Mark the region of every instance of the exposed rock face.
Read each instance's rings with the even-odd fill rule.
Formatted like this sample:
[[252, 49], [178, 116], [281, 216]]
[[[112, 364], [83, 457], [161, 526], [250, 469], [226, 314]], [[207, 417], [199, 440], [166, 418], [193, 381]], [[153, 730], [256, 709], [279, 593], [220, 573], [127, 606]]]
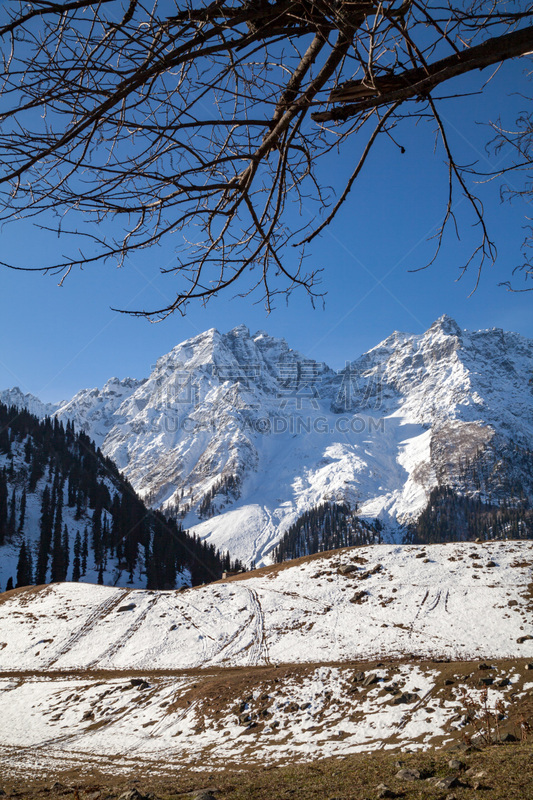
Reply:
[[[270, 549], [301, 513], [329, 499], [358, 505], [362, 516], [382, 520], [386, 537], [394, 537], [400, 526], [417, 518], [425, 507], [431, 490], [438, 485], [452, 486], [468, 494], [490, 493], [494, 497], [508, 497], [517, 477], [524, 481], [523, 451], [533, 444], [533, 341], [497, 329], [475, 332], [462, 331], [454, 320], [444, 315], [422, 335], [395, 333], [337, 373], [291, 349], [285, 341], [240, 326], [223, 335], [214, 328], [179, 345], [159, 359], [146, 380], [110, 379], [102, 389], [82, 390], [69, 402], [49, 407], [15, 389], [3, 393], [7, 401], [40, 413], [72, 420], [91, 435], [149, 503], [182, 516], [185, 525], [246, 562], [268, 563]], [[478, 461], [484, 466], [483, 489], [464, 471], [464, 465]], [[533, 498], [533, 476], [525, 489]]]

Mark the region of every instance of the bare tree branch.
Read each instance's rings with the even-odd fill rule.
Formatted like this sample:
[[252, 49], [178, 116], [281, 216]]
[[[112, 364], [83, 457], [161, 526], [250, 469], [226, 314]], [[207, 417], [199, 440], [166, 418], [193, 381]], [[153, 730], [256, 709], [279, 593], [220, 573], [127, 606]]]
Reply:
[[[0, 57], [2, 61], [0, 123], [0, 223], [26, 218], [74, 243], [73, 252], [54, 263], [7, 266], [53, 272], [63, 281], [74, 268], [108, 261], [121, 266], [133, 254], [169, 239], [175, 244], [176, 262], [161, 271], [176, 275], [176, 295], [165, 307], [134, 312], [158, 319], [176, 310], [183, 313], [191, 299], [202, 302], [232, 288], [240, 294], [259, 292], [269, 310], [276, 296], [302, 287], [313, 298], [319, 295], [318, 270], [304, 270], [305, 247], [335, 220], [382, 135], [391, 137], [407, 118], [435, 121], [448, 165], [449, 193], [436, 243], [439, 252], [448, 223], [455, 224], [452, 200], [455, 190], [467, 196], [480, 229], [478, 270], [496, 255], [479, 202], [468, 183], [473, 167], [459, 167], [446, 131], [433, 90], [451, 79], [533, 51], [533, 2], [517, 9], [503, 0], [457, 0], [435, 5], [423, 0], [187, 0], [177, 8], [164, 0], [87, 0], [8, 2], [0, 6]], [[346, 170], [345, 183], [330, 196], [318, 177], [318, 166], [351, 138], [360, 145], [355, 167]], [[531, 164], [531, 150], [525, 138], [511, 137], [522, 150], [516, 165]], [[315, 204], [316, 215], [295, 225], [294, 208]]]

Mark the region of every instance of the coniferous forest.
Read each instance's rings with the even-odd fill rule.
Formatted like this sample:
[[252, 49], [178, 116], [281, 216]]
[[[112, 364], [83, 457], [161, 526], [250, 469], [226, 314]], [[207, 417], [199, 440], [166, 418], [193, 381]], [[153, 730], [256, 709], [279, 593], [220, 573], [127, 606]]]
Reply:
[[342, 503], [326, 502], [302, 514], [284, 535], [273, 553], [277, 563], [323, 551], [352, 546], [380, 543], [382, 526], [378, 519], [371, 523], [357, 516], [357, 509], [351, 510], [349, 506]]
[[[0, 404], [0, 559], [4, 581], [0, 590], [21, 586], [68, 580], [114, 584], [120, 579], [154, 589], [170, 589], [188, 582], [196, 585], [218, 579], [224, 570], [240, 570], [242, 565], [184, 530], [176, 521], [147, 508], [110, 459], [105, 458], [86, 435], [75, 431], [70, 421], [65, 426], [55, 418], [41, 420], [24, 410]], [[16, 560], [7, 556], [15, 551]]]
[[427, 544], [447, 542], [499, 539], [533, 539], [533, 511], [527, 499], [517, 503], [511, 503], [504, 500], [488, 502], [483, 502], [479, 496], [470, 497], [462, 495], [449, 486], [436, 487], [431, 493], [428, 505], [415, 523], [409, 527], [406, 540], [414, 544]]

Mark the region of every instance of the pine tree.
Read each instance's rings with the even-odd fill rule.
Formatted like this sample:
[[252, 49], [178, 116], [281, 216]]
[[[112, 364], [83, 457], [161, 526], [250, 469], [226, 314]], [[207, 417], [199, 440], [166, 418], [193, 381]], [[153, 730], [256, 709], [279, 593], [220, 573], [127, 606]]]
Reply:
[[11, 496], [9, 516], [7, 526], [7, 531], [8, 537], [12, 537], [15, 533], [16, 529], [16, 492], [14, 488]]
[[82, 553], [81, 574], [84, 576], [87, 570], [88, 550], [88, 531], [85, 527], [82, 546]]
[[51, 577], [51, 582], [56, 582], [64, 580], [64, 557], [62, 535], [62, 503], [59, 501], [56, 508], [56, 513], [53, 532], [52, 554]]
[[81, 574], [81, 551], [82, 547], [80, 534], [79, 531], [76, 534], [74, 546], [74, 555], [72, 577], [72, 581], [76, 582], [80, 580]]
[[32, 585], [33, 579], [31, 565], [31, 556], [24, 540], [23, 540], [20, 547], [17, 568], [17, 572], [16, 587], [18, 588], [24, 586]]
[[20, 506], [19, 519], [18, 532], [21, 533], [23, 532], [25, 519], [27, 498], [26, 495], [26, 489], [24, 488], [22, 493]]
[[6, 586], [6, 591], [9, 591], [13, 589], [13, 581], [12, 577], [9, 577]]
[[67, 580], [68, 569], [70, 562], [70, 547], [69, 534], [68, 529], [65, 523], [63, 531], [62, 547], [63, 555], [63, 574], [61, 580]]
[[4, 543], [7, 530], [8, 506], [8, 497], [7, 480], [5, 470], [0, 471], [0, 546]]
[[53, 521], [50, 492], [48, 485], [43, 490], [41, 510], [40, 531], [40, 537], [38, 551], [36, 573], [35, 579], [38, 584], [46, 583], [46, 578], [49, 554], [52, 537], [52, 529]]

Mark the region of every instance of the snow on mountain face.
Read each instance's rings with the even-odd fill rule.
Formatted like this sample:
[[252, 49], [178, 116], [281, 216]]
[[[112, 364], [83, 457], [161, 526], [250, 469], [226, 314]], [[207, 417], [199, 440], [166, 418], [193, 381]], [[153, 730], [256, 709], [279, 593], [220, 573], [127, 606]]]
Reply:
[[78, 428], [87, 432], [99, 447], [102, 444], [110, 430], [117, 423], [117, 412], [121, 405], [145, 381], [128, 378], [122, 380], [112, 378], [106, 382], [102, 389], [84, 389], [77, 393], [70, 401], [60, 404], [59, 408], [54, 409], [56, 416], [60, 419], [73, 421]]
[[63, 404], [46, 404], [41, 401], [35, 396], [29, 393], [23, 393], [19, 387], [0, 391], [0, 402], [9, 407], [12, 406], [25, 409], [39, 418], [43, 418], [47, 416], [52, 416], [55, 412]]
[[533, 374], [533, 341], [497, 329], [475, 332], [462, 331], [451, 318], [443, 316], [422, 335], [396, 333], [337, 373], [289, 348], [286, 342], [240, 326], [223, 335], [212, 329], [181, 344], [159, 360], [145, 381], [109, 381], [103, 390], [82, 391], [56, 412], [61, 418], [69, 418], [93, 436], [148, 502], [184, 517], [184, 524], [222, 549], [247, 562], [268, 563], [270, 549], [302, 512], [327, 499], [358, 503], [362, 516], [380, 517], [391, 536], [397, 526], [417, 517], [426, 506], [431, 489], [443, 482], [461, 487], [461, 467], [492, 447], [494, 456], [512, 440], [531, 449], [533, 438], [533, 390], [528, 378]]

